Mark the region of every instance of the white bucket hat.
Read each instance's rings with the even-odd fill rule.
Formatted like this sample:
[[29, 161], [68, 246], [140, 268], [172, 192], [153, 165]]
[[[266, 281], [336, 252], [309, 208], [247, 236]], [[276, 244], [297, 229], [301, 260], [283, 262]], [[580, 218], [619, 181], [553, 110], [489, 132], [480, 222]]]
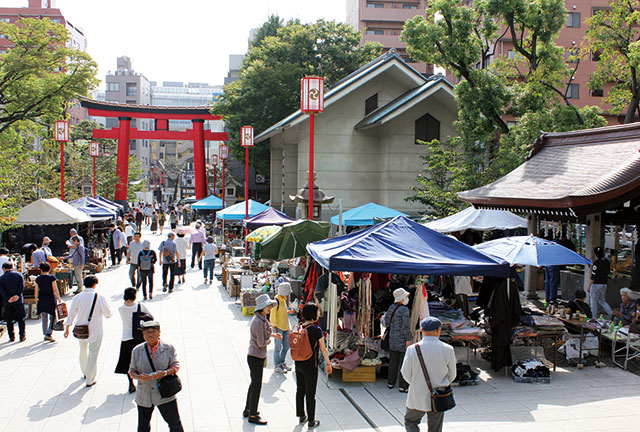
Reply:
[[397, 288], [397, 289], [393, 291], [394, 301], [394, 303], [398, 303], [404, 301], [405, 298], [409, 297], [410, 293], [405, 290], [406, 289], [401, 288]]
[[271, 299], [268, 294], [261, 294], [263, 295], [259, 295], [256, 299], [256, 305], [255, 310], [258, 311], [262, 310], [268, 306], [277, 304], [277, 301]]
[[278, 285], [277, 292], [278, 295], [285, 296], [291, 294], [292, 290], [290, 283], [286, 282], [283, 282]]

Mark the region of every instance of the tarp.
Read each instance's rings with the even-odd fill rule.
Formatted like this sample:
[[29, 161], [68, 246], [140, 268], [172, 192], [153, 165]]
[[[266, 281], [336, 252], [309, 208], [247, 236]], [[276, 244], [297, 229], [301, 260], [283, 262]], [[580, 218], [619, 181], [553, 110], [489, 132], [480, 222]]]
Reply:
[[260, 227], [270, 225], [285, 225], [294, 222], [295, 220], [276, 210], [270, 207], [267, 209], [248, 219], [243, 220], [243, 225], [251, 230], [254, 230]]
[[211, 195], [207, 197], [195, 202], [190, 206], [194, 210], [219, 210], [223, 208], [222, 199], [214, 195]]
[[455, 239], [432, 230], [403, 216], [398, 216], [393, 219], [360, 231], [343, 236], [317, 242], [307, 245], [308, 252], [324, 267], [333, 270], [379, 273], [432, 275], [475, 275], [508, 277], [509, 273], [509, 265], [473, 249]]
[[279, 231], [269, 236], [260, 243], [260, 257], [264, 259], [271, 259], [276, 260], [291, 259], [306, 255], [306, 247], [309, 243], [327, 238], [330, 230], [330, 224], [326, 222], [319, 222], [307, 220], [301, 220], [283, 226]]
[[506, 261], [511, 264], [538, 266], [569, 265], [575, 264], [582, 265], [590, 265], [591, 261], [571, 250], [555, 242], [543, 239], [533, 236], [515, 236], [497, 239], [476, 245], [473, 248], [484, 253]]
[[91, 221], [91, 217], [61, 200], [57, 198], [40, 199], [22, 208], [14, 224], [19, 225], [49, 225], [82, 223]]
[[89, 215], [94, 219], [105, 219], [117, 217], [117, 212], [110, 206], [104, 202], [87, 197], [68, 202], [68, 204], [81, 211]]
[[507, 211], [482, 209], [476, 209], [471, 206], [464, 210], [448, 217], [423, 224], [427, 227], [442, 233], [448, 233], [470, 229], [482, 231], [491, 230], [501, 230], [523, 228], [527, 228], [527, 220], [512, 213]]
[[88, 199], [95, 200], [96, 200], [112, 207], [117, 211], [118, 211], [123, 208], [123, 205], [117, 203], [113, 201], [107, 199], [100, 196], [96, 196], [95, 198], [90, 198]]
[[[223, 220], [243, 220], [245, 217], [245, 201], [236, 204], [217, 212], [216, 215], [217, 218]], [[249, 200], [249, 217], [252, 217], [265, 210], [269, 207], [264, 204], [251, 200]]]
[[[349, 210], [342, 213], [342, 226], [364, 226], [373, 225], [377, 222], [373, 218], [382, 219], [389, 219], [398, 216], [408, 216], [408, 215], [390, 208], [374, 203], [369, 203]], [[339, 215], [331, 217], [331, 223], [335, 225], [339, 225]]]

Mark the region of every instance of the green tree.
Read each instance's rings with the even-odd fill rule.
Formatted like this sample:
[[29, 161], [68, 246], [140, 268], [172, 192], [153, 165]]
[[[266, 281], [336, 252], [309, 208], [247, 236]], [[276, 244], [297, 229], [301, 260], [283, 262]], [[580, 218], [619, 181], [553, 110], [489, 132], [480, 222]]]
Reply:
[[[522, 163], [540, 130], [552, 132], [605, 125], [599, 110], [592, 107], [577, 109], [567, 96], [568, 86], [576, 72], [579, 62], [570, 68], [564, 60], [564, 50], [554, 43], [566, 19], [563, 0], [482, 0], [471, 3], [461, 0], [428, 0], [426, 14], [407, 21], [401, 37], [412, 57], [444, 67], [454, 73], [459, 80], [453, 89], [459, 108], [457, 125], [460, 136], [447, 143], [435, 141], [427, 145], [427, 171], [418, 177], [414, 196], [408, 199], [420, 201], [433, 208], [437, 216], [445, 216], [461, 206], [454, 192], [479, 186], [495, 179]], [[501, 56], [497, 54], [497, 45], [504, 40], [513, 44], [513, 55]], [[514, 117], [517, 125], [509, 127], [505, 119], [507, 114]], [[433, 204], [438, 199], [444, 199], [444, 205]], [[572, 56], [580, 57], [576, 51]]]
[[[311, 24], [290, 23], [277, 29], [276, 36], [265, 36], [259, 44], [252, 47], [246, 55], [239, 80], [225, 86], [224, 93], [212, 109], [213, 114], [223, 115], [229, 132], [231, 156], [235, 159], [244, 161], [245, 154], [239, 143], [239, 133], [242, 125], [252, 125], [258, 134], [296, 110], [299, 105], [299, 95], [300, 79], [306, 75], [324, 76], [326, 85], [332, 84], [379, 55], [381, 49], [378, 44], [367, 43], [360, 45], [362, 35], [345, 24], [320, 20]], [[268, 175], [270, 158], [269, 145], [256, 145], [250, 152], [250, 162], [260, 174]], [[273, 22], [280, 22], [277, 17], [272, 17], [265, 25], [272, 26]]]
[[4, 34], [13, 45], [6, 54], [0, 55], [0, 133], [20, 121], [34, 121], [47, 125], [58, 119], [63, 118], [66, 104], [79, 97], [88, 95], [89, 90], [97, 84], [96, 76], [97, 66], [88, 54], [69, 46], [69, 33], [63, 25], [56, 24], [47, 19], [36, 19], [27, 18], [18, 20], [17, 25], [0, 22], [0, 34]]
[[632, 123], [637, 112], [640, 116], [640, 3], [636, 0], [610, 0], [608, 8], [594, 12], [593, 16], [587, 19], [588, 27], [583, 48], [584, 56], [598, 55], [597, 69], [590, 75], [589, 87], [594, 90], [601, 89], [607, 84], [613, 84], [611, 88], [603, 99], [604, 104], [610, 104], [612, 114], [625, 113], [625, 123]]

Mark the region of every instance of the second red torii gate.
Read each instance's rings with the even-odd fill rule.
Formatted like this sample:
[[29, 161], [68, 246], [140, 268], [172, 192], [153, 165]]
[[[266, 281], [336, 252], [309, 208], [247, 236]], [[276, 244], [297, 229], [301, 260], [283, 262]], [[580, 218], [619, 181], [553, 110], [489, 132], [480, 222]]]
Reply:
[[[117, 139], [118, 143], [116, 172], [118, 179], [115, 192], [115, 201], [127, 201], [129, 151], [130, 139], [185, 140], [193, 140], [194, 148], [195, 192], [197, 200], [204, 198], [208, 195], [204, 141], [228, 141], [228, 134], [224, 132], [213, 132], [209, 130], [204, 130], [204, 121], [209, 120], [221, 120], [223, 117], [210, 114], [208, 107], [191, 107], [187, 108], [121, 104], [83, 99], [80, 104], [86, 108], [90, 116], [119, 118], [119, 127], [110, 129], [93, 129], [93, 138], [110, 139]], [[155, 119], [155, 130], [147, 131], [131, 128], [132, 118], [147, 119]], [[184, 131], [169, 131], [169, 120], [191, 120], [194, 128]]]

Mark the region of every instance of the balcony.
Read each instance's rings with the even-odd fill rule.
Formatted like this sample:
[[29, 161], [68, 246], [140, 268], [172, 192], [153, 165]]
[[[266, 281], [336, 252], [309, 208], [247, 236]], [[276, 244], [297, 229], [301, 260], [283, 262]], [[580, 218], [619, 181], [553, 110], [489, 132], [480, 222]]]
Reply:
[[366, 34], [363, 36], [363, 40], [366, 41], [378, 42], [384, 46], [382, 47], [391, 48], [406, 48], [406, 45], [400, 41], [400, 35], [380, 35]]
[[389, 7], [381, 8], [366, 8], [361, 9], [361, 14], [360, 21], [364, 21], [366, 26], [366, 21], [398, 22], [404, 23], [407, 20], [412, 18], [417, 15], [421, 15], [424, 11], [417, 9], [387, 8]]

